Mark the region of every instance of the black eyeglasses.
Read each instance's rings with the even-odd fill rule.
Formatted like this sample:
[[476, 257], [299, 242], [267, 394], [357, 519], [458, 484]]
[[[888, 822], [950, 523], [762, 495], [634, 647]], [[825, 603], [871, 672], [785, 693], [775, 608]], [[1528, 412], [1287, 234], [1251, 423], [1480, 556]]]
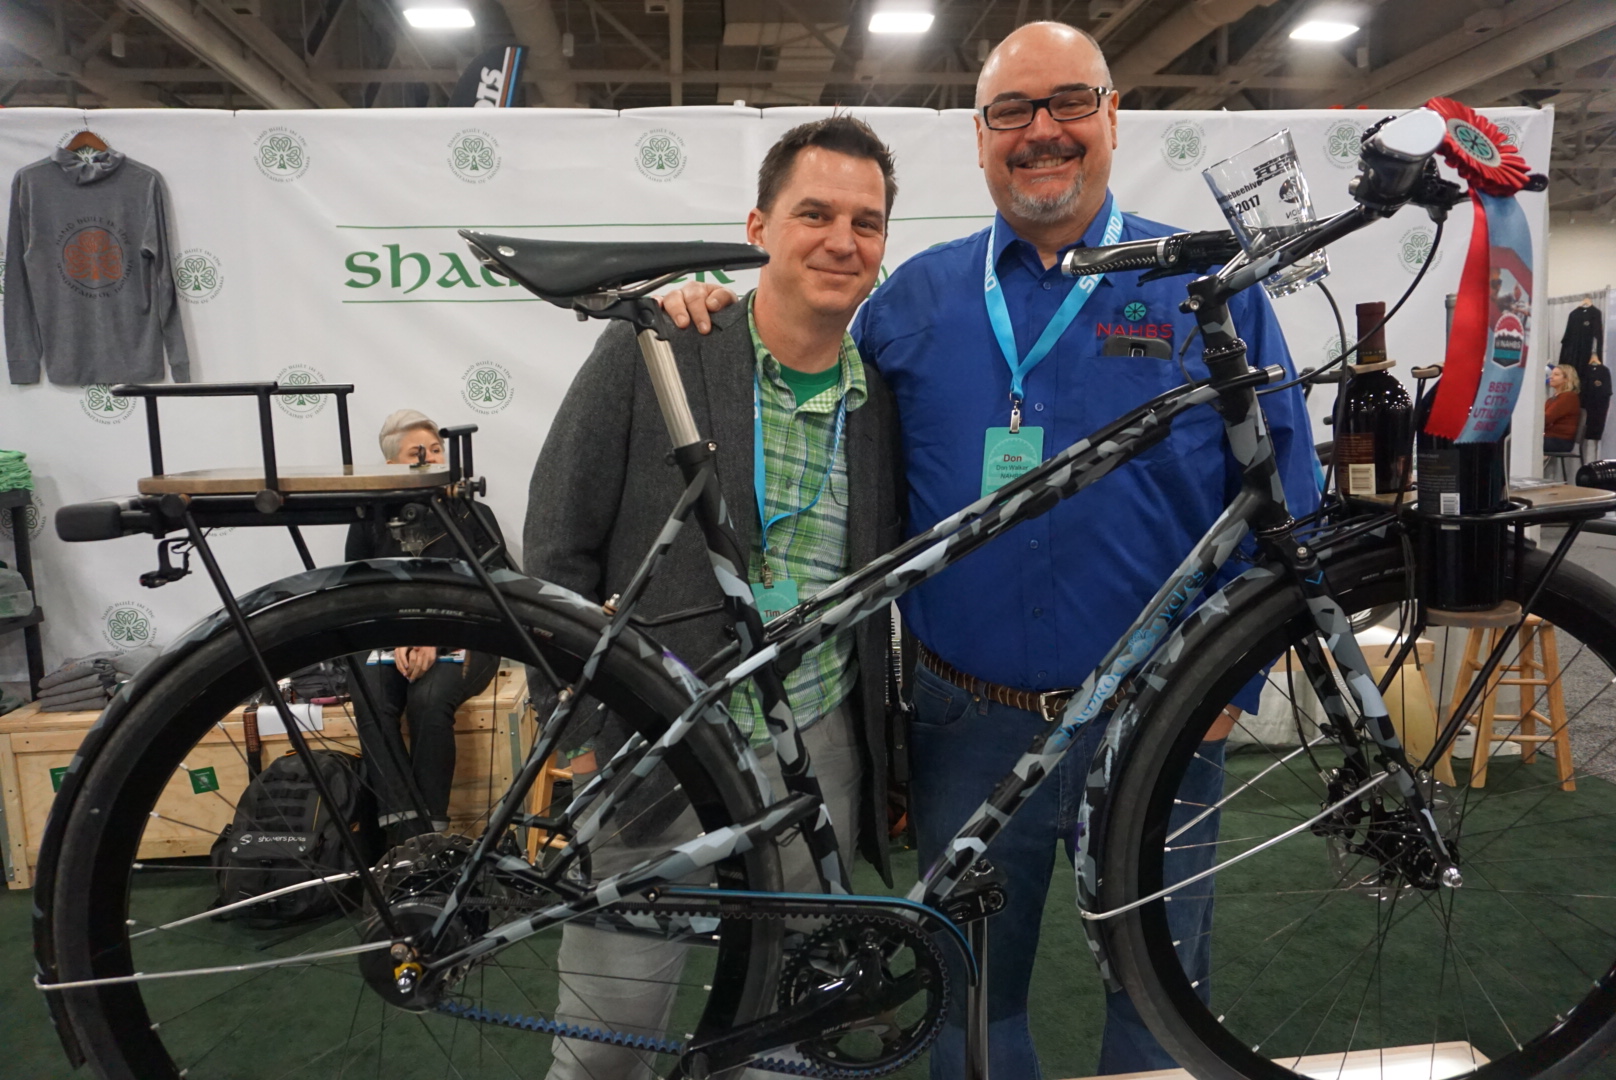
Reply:
[[1040, 108], [1046, 109], [1056, 122], [1071, 122], [1093, 115], [1101, 108], [1107, 95], [1113, 92], [1109, 87], [1068, 89], [1043, 99], [1005, 99], [990, 103], [979, 110], [987, 127], [993, 130], [1013, 130], [1030, 126]]

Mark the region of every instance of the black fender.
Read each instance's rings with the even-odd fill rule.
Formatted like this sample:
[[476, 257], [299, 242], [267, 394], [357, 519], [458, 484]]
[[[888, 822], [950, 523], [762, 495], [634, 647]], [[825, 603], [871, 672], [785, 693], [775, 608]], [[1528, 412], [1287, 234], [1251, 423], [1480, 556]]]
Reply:
[[[57, 982], [53, 917], [55, 880], [66, 824], [81, 793], [84, 778], [113, 733], [145, 693], [194, 652], [221, 635], [236, 633], [223, 607], [199, 620], [119, 690], [87, 733], [66, 771], [48, 815], [33, 884], [33, 930], [36, 983]], [[411, 583], [462, 586], [482, 592], [483, 588], [466, 562], [455, 560], [411, 558], [363, 560], [305, 571], [255, 589], [237, 599], [248, 622], [284, 604], [317, 594], [377, 584]], [[599, 604], [561, 586], [504, 569], [488, 571], [503, 596], [557, 611], [600, 632], [610, 621]], [[661, 644], [632, 626], [623, 629], [617, 644], [660, 666], [693, 699], [705, 685]], [[54, 1026], [69, 1058], [76, 1068], [85, 1060], [59, 994], [45, 994]], [[762, 782], [761, 795], [767, 802], [769, 789], [753, 754], [720, 707], [716, 714], [733, 734], [731, 740], [738, 766]]]

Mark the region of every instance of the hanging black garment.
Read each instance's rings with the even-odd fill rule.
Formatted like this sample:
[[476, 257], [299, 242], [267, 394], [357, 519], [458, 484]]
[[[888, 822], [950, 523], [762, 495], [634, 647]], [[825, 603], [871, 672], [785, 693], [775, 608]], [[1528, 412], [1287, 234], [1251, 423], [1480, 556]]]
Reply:
[[1559, 364], [1572, 364], [1577, 370], [1580, 377], [1586, 375], [1588, 357], [1598, 351], [1604, 360], [1602, 343], [1604, 334], [1602, 314], [1597, 306], [1578, 306], [1569, 314], [1561, 345]]
[[1602, 362], [1597, 364], [1588, 363], [1582, 376], [1580, 398], [1587, 415], [1585, 431], [1585, 439], [1602, 440], [1609, 402], [1612, 396], [1612, 376], [1609, 368]]

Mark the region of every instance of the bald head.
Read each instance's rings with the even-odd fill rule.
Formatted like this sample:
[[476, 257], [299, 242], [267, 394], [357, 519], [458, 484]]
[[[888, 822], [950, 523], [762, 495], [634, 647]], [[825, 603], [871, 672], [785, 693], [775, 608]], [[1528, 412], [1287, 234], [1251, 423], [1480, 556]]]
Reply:
[[1060, 247], [1077, 241], [1105, 202], [1117, 129], [1117, 97], [1110, 90], [1110, 74], [1100, 47], [1084, 32], [1061, 23], [1039, 22], [1021, 27], [1000, 43], [987, 60], [977, 83], [977, 107], [1013, 98], [1037, 103], [1073, 91], [1102, 90], [1087, 100], [1097, 107], [1093, 112], [1059, 120], [1043, 105], [1033, 108], [1031, 123], [1015, 129], [989, 128], [980, 112], [976, 119], [979, 162], [995, 205], [1019, 236], [1035, 244], [1048, 265]]
[[981, 108], [1000, 92], [991, 88], [1006, 67], [1018, 67], [1030, 60], [1034, 63], [1051, 62], [1092, 75], [1093, 79], [1079, 79], [1093, 86], [1111, 86], [1110, 73], [1099, 43], [1083, 30], [1059, 22], [1033, 22], [1022, 26], [1008, 36], [990, 53], [979, 76], [976, 88], [976, 107]]

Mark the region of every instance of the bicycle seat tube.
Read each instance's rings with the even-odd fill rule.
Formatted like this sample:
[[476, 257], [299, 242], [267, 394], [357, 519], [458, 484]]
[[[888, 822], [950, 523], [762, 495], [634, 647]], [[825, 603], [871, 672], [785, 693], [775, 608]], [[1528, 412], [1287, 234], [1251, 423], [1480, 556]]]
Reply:
[[[655, 300], [637, 299], [637, 338], [673, 447], [673, 456], [687, 484], [704, 483], [693, 511], [707, 544], [714, 575], [724, 595], [724, 604], [744, 656], [750, 657], [767, 647], [761, 618], [748, 582], [749, 555], [737, 538], [719, 487], [715, 466], [717, 445], [703, 439], [696, 426], [671, 343], [663, 332], [668, 323]], [[752, 676], [761, 697], [761, 709], [775, 746], [788, 793], [809, 795], [823, 807], [822, 793], [789, 705], [782, 676], [771, 662], [758, 668]], [[801, 826], [823, 885], [831, 892], [851, 893], [851, 883], [827, 815], [820, 815], [816, 823]]]

